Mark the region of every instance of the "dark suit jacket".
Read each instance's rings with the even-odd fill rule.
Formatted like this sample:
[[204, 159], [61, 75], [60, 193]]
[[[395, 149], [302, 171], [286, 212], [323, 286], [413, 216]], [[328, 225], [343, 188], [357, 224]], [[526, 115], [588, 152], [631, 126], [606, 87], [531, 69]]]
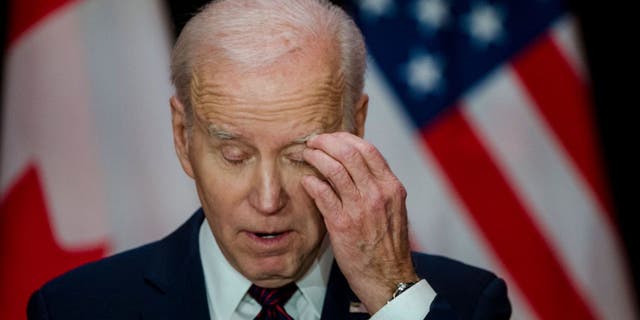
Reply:
[[[201, 208], [182, 226], [164, 239], [75, 269], [51, 281], [35, 292], [30, 299], [27, 312], [29, 319], [150, 319], [209, 319], [205, 285], [199, 253], [198, 232], [204, 217]], [[504, 281], [489, 272], [442, 257], [414, 253], [414, 263], [419, 276], [426, 279], [437, 294], [426, 319], [507, 319], [511, 312]], [[366, 319], [367, 315], [349, 314], [349, 302], [357, 300], [339, 269], [334, 262], [328, 286], [322, 315], [322, 319]]]

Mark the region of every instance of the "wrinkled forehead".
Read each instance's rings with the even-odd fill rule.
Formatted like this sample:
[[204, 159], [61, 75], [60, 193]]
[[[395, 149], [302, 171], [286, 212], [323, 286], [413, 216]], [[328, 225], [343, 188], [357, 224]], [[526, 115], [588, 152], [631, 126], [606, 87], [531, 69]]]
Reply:
[[[260, 50], [255, 47], [251, 56], [234, 51], [229, 52], [223, 47], [216, 46], [208, 48], [206, 44], [202, 44], [196, 57], [191, 71], [192, 75], [192, 82], [196, 81], [220, 84], [226, 84], [233, 80], [238, 80], [235, 84], [243, 84], [266, 77], [274, 80], [276, 84], [280, 84], [283, 79], [293, 79], [297, 81], [308, 80], [315, 83], [319, 81], [325, 84], [342, 87], [344, 78], [341, 70], [339, 48], [331, 41], [320, 41], [321, 43], [305, 41], [306, 47], [270, 43]], [[295, 89], [293, 85], [288, 87]], [[282, 90], [286, 88], [278, 88]]]
[[338, 63], [321, 55], [311, 56], [291, 55], [278, 62], [265, 67], [250, 69], [230, 63], [216, 63], [202, 65], [194, 69], [191, 87], [191, 101], [196, 119], [206, 125], [231, 128], [230, 130], [245, 131], [246, 136], [259, 132], [261, 127], [266, 125], [279, 130], [296, 130], [301, 132], [305, 130], [326, 131], [338, 129], [342, 126], [344, 82], [344, 77], [340, 71]]

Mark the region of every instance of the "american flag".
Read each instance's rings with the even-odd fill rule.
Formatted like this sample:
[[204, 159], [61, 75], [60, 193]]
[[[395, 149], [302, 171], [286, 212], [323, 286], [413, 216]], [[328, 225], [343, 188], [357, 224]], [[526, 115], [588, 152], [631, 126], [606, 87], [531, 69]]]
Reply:
[[482, 0], [417, 0], [413, 1], [361, 0], [347, 4], [363, 31], [371, 57], [366, 89], [371, 99], [366, 137], [379, 147], [409, 191], [408, 205], [414, 245], [419, 250], [446, 255], [493, 270], [506, 279], [514, 309], [514, 319], [637, 319], [630, 281], [616, 228], [601, 162], [589, 92], [589, 81], [577, 33], [575, 20], [562, 2], [553, 0], [486, 1]]

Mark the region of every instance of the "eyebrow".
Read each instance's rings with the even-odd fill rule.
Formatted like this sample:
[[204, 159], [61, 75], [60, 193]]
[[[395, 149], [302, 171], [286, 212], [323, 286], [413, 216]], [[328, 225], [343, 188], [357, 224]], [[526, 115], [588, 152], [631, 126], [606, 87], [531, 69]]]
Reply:
[[240, 135], [225, 130], [214, 124], [209, 124], [207, 127], [207, 131], [209, 135], [209, 136], [217, 138], [221, 140], [231, 140], [236, 139], [240, 137]]
[[[242, 135], [230, 132], [221, 128], [217, 125], [213, 124], [208, 124], [207, 129], [209, 136], [217, 138], [221, 140], [232, 140], [242, 138]], [[325, 130], [319, 129], [306, 135], [292, 140], [289, 145], [301, 144], [305, 144], [308, 140], [317, 135], [323, 132]]]

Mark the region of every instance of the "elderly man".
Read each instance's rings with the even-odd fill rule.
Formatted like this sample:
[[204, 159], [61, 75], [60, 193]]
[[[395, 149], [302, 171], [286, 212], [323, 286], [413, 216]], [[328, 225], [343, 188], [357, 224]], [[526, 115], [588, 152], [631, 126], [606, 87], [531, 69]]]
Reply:
[[170, 99], [175, 149], [183, 169], [195, 182], [202, 207], [183, 226], [163, 240], [81, 267], [52, 281], [33, 294], [27, 311], [31, 319], [167, 319], [346, 319], [354, 317], [378, 319], [507, 319], [511, 313], [505, 283], [491, 273], [444, 258], [409, 252], [405, 190], [374, 146], [363, 140], [368, 98], [362, 91], [366, 55], [362, 36], [352, 20], [340, 9], [322, 0], [230, 0], [211, 3], [187, 23], [178, 40], [172, 54], [172, 74], [177, 94]]

